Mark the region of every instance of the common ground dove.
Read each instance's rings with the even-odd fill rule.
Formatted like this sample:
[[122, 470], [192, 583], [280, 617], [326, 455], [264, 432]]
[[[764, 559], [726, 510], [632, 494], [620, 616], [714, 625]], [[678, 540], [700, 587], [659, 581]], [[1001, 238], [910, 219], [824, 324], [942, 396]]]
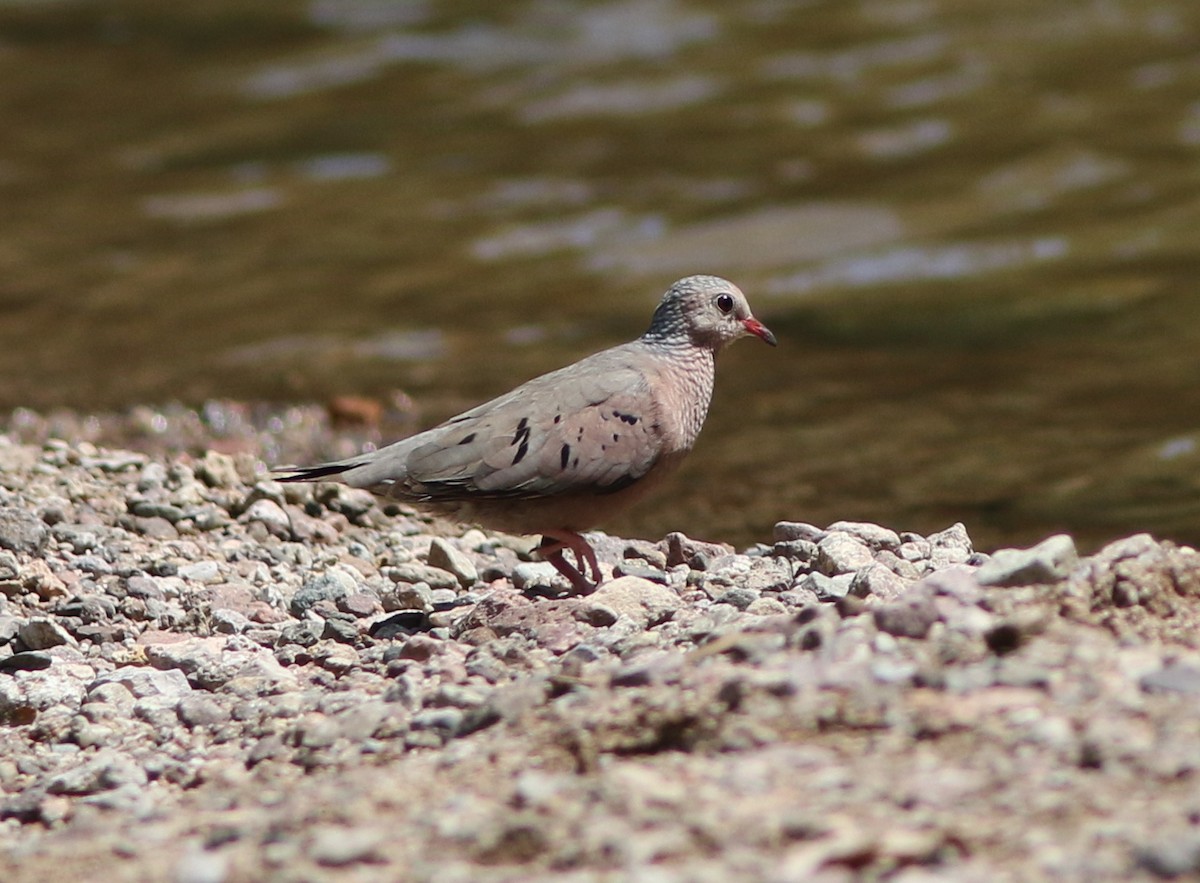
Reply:
[[[713, 388], [716, 354], [734, 340], [751, 333], [774, 347], [776, 337], [752, 315], [742, 291], [721, 277], [697, 275], [675, 282], [662, 298], [643, 336], [539, 377], [428, 430], [369, 453], [322, 465], [280, 468], [280, 481], [334, 480], [461, 520], [512, 533], [543, 535], [538, 553], [569, 580], [577, 593], [592, 592], [602, 577], [594, 551], [580, 534], [634, 502], [675, 469], [694, 444], [707, 413]], [[562, 556], [565, 548], [574, 551], [574, 567]]]

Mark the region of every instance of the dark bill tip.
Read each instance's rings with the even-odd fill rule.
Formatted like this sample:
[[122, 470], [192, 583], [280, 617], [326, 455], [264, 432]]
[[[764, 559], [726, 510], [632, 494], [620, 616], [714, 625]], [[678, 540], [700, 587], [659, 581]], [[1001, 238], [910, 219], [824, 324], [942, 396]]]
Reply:
[[743, 324], [747, 331], [772, 346], [777, 346], [777, 341], [775, 336], [769, 329], [756, 319], [751, 317], [743, 320]]

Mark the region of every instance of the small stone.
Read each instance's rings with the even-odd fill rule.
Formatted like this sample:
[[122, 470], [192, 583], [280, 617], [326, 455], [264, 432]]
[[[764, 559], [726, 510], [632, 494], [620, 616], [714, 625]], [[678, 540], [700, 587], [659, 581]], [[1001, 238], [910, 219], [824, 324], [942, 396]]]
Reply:
[[964, 563], [970, 558], [974, 551], [968, 534], [964, 525], [959, 522], [942, 531], [932, 534], [927, 539], [930, 548], [929, 557], [935, 568], [941, 568], [950, 565]]
[[214, 583], [222, 581], [219, 562], [211, 560], [204, 560], [183, 565], [178, 568], [177, 575], [184, 580], [201, 583]]
[[173, 883], [226, 883], [230, 878], [230, 868], [231, 858], [228, 853], [196, 848], [188, 850], [175, 866], [172, 878]]
[[448, 570], [414, 561], [389, 566], [383, 569], [383, 575], [397, 584], [409, 584], [424, 583], [432, 588], [458, 588], [460, 584], [458, 578]]
[[346, 613], [357, 618], [363, 618], [372, 616], [381, 611], [382, 607], [378, 598], [367, 592], [353, 592], [337, 600], [337, 607], [339, 611]]
[[32, 652], [18, 652], [6, 658], [0, 659], [0, 672], [29, 671], [43, 670], [50, 667], [53, 663], [53, 658], [47, 654]]
[[1200, 870], [1200, 838], [1192, 831], [1170, 837], [1160, 837], [1156, 842], [1138, 847], [1135, 853], [1137, 865], [1147, 871], [1162, 879], [1177, 879], [1193, 875]]
[[325, 629], [324, 623], [320, 621], [305, 621], [292, 623], [280, 629], [277, 643], [280, 647], [291, 645], [302, 647], [311, 647], [322, 639]]
[[109, 684], [119, 684], [126, 688], [135, 699], [154, 697], [176, 698], [191, 692], [192, 688], [183, 672], [177, 669], [160, 670], [152, 668], [127, 666], [99, 675], [88, 687], [89, 695], [99, 686]]
[[758, 616], [772, 616], [784, 614], [788, 613], [788, 607], [783, 603], [774, 597], [760, 596], [749, 605], [745, 610], [746, 614]]
[[342, 567], [334, 567], [324, 573], [311, 577], [298, 589], [289, 602], [289, 609], [293, 616], [303, 617], [306, 612], [322, 601], [334, 602], [358, 590], [358, 584], [354, 577]]
[[862, 598], [873, 596], [885, 601], [893, 600], [903, 592], [910, 584], [881, 563], [873, 562], [854, 574], [849, 590], [849, 594]]
[[384, 831], [372, 828], [323, 827], [315, 831], [309, 851], [310, 856], [315, 863], [327, 867], [343, 867], [357, 863], [381, 861], [380, 846], [387, 840]]
[[1184, 664], [1171, 664], [1161, 669], [1148, 673], [1140, 678], [1139, 683], [1142, 689], [1148, 692], [1181, 694], [1190, 695], [1200, 695], [1200, 668]]
[[714, 599], [717, 604], [728, 604], [740, 610], [745, 610], [761, 597], [761, 593], [753, 590], [736, 587], [727, 590]]
[[802, 522], [780, 521], [774, 527], [773, 536], [774, 542], [782, 542], [803, 541], [815, 544], [819, 543], [826, 535], [826, 531], [814, 525]]
[[76, 645], [76, 640], [62, 626], [48, 618], [36, 618], [23, 623], [18, 629], [17, 638], [24, 647], [29, 650], [45, 650], [53, 647], [67, 645]]
[[425, 635], [418, 634], [411, 637], [402, 645], [399, 651], [399, 658], [409, 659], [423, 662], [427, 661], [437, 653], [443, 643], [436, 639]]
[[230, 720], [230, 711], [208, 696], [201, 694], [183, 696], [176, 705], [176, 713], [180, 721], [190, 729], [206, 726], [214, 726], [225, 723]]
[[589, 603], [608, 607], [620, 616], [628, 616], [644, 628], [665, 621], [683, 604], [678, 594], [666, 586], [636, 577], [626, 576], [601, 584], [588, 598]]
[[856, 537], [844, 532], [830, 533], [818, 544], [816, 566], [819, 571], [828, 576], [835, 576], [841, 574], [854, 573], [872, 563], [874, 558], [870, 548]]
[[34, 514], [24, 509], [15, 507], [0, 507], [0, 548], [8, 549], [16, 552], [33, 553], [37, 552], [45, 542], [47, 537], [47, 526]]
[[209, 450], [197, 465], [195, 471], [195, 476], [211, 488], [235, 488], [241, 483], [233, 456]]
[[149, 780], [145, 770], [126, 755], [113, 751], [103, 751], [90, 761], [51, 777], [46, 788], [49, 794], [85, 795], [118, 788], [128, 784], [138, 787], [145, 786]]
[[802, 539], [776, 541], [773, 547], [773, 555], [806, 564], [814, 560], [817, 556], [817, 544], [811, 541]]
[[270, 499], [260, 499], [253, 503], [237, 520], [241, 523], [249, 523], [254, 522], [262, 524], [270, 535], [283, 539], [289, 538], [291, 531], [291, 520], [284, 508], [275, 501]]
[[862, 522], [838, 521], [826, 528], [830, 533], [839, 532], [846, 533], [860, 540], [873, 550], [877, 551], [886, 549], [893, 552], [900, 547], [900, 539], [897, 533], [891, 529], [870, 523]]
[[385, 590], [382, 596], [382, 605], [386, 611], [412, 610], [416, 609], [428, 612], [433, 610], [433, 591], [428, 584], [422, 582], [414, 584], [402, 583], [397, 583], [391, 591]]
[[239, 634], [250, 628], [251, 622], [248, 617], [237, 611], [225, 608], [213, 609], [211, 619], [214, 630], [222, 634]]
[[427, 560], [429, 565], [446, 571], [454, 575], [462, 588], [469, 588], [478, 580], [478, 571], [473, 561], [465, 554], [440, 537], [435, 537], [431, 542], [430, 549]]
[[680, 564], [685, 564], [695, 570], [706, 570], [710, 562], [732, 553], [734, 548], [725, 544], [711, 543], [693, 539], [680, 532], [671, 532], [665, 538], [667, 567], [673, 567]]
[[854, 574], [849, 573], [831, 577], [822, 573], [814, 572], [805, 575], [798, 584], [798, 588], [805, 591], [814, 593], [818, 600], [825, 601], [836, 600], [846, 597], [849, 592], [851, 584], [854, 578]]
[[927, 592], [911, 592], [900, 600], [877, 608], [873, 612], [876, 627], [882, 631], [898, 637], [924, 638], [940, 617], [933, 599]]
[[561, 577], [556, 568], [548, 562], [522, 562], [513, 568], [511, 578], [514, 587], [519, 590], [524, 590], [539, 587], [551, 587], [557, 584], [565, 584], [565, 579]]
[[981, 585], [1011, 587], [1054, 583], [1066, 578], [1079, 560], [1072, 537], [1062, 534], [1053, 536], [1027, 550], [1005, 549], [995, 552], [991, 558], [976, 571], [975, 578]]

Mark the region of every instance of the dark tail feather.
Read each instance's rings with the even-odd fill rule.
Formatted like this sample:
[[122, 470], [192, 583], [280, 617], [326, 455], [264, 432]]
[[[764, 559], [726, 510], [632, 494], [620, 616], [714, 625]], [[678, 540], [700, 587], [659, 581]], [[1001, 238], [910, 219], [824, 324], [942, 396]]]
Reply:
[[314, 466], [296, 467], [279, 467], [273, 471], [275, 480], [282, 482], [294, 482], [315, 481], [326, 477], [339, 475], [352, 468], [358, 464], [338, 463], [329, 463]]

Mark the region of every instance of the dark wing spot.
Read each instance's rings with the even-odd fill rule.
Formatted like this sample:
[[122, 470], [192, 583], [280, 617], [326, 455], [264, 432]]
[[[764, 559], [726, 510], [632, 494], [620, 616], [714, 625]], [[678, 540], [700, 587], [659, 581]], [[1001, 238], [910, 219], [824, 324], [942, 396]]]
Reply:
[[613, 435], [613, 442], [618, 442], [619, 440], [619, 434], [615, 433]]
[[631, 426], [636, 424], [639, 419], [637, 416], [630, 414], [614, 411], [614, 415], [624, 422]]
[[474, 441], [476, 437], [476, 433], [471, 433], [460, 440], [459, 445], [469, 444]]
[[564, 470], [566, 469], [569, 461], [571, 449], [569, 445], [563, 444], [560, 451], [560, 468]]
[[515, 445], [520, 443], [523, 435], [527, 438], [529, 433], [527, 417], [522, 417], [518, 424], [512, 443]]
[[512, 462], [514, 466], [520, 462], [526, 455], [528, 450], [528, 433], [522, 440], [515, 456]]
[[554, 424], [558, 424], [561, 420], [562, 415], [560, 414], [556, 414], [553, 421]]

